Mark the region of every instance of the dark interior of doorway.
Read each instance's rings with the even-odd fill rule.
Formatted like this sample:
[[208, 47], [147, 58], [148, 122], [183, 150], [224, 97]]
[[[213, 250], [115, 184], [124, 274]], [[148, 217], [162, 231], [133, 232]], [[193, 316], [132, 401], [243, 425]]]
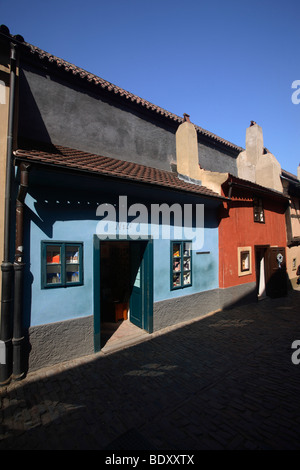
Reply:
[[[263, 259], [264, 263], [264, 277], [263, 281], [264, 293], [263, 297], [258, 295], [258, 300], [268, 297], [273, 298], [287, 296], [287, 277], [286, 268], [285, 247], [271, 247], [268, 245], [255, 246], [256, 273], [257, 289], [257, 294], [258, 294], [260, 278], [260, 264]], [[277, 261], [281, 259], [281, 262]]]
[[125, 240], [123, 241], [105, 241], [101, 242], [100, 251], [100, 325], [101, 347], [103, 347], [124, 321], [129, 322], [128, 315], [130, 298], [134, 282], [141, 260], [134, 257], [135, 261], [133, 261], [132, 252], [137, 242]]

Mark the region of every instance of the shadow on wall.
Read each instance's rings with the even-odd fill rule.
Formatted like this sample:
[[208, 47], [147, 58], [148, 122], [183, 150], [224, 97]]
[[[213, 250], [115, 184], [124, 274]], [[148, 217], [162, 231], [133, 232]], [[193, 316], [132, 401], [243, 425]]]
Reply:
[[[25, 204], [24, 225], [24, 260], [25, 264], [24, 273], [24, 327], [27, 332], [30, 325], [30, 317], [32, 297], [32, 285], [34, 280], [31, 268], [31, 263], [32, 255], [31, 250], [32, 230], [35, 225], [45, 235], [45, 239], [53, 240], [53, 227], [56, 221], [71, 221], [76, 220], [80, 221], [89, 220], [95, 220], [95, 230], [97, 221], [96, 212], [96, 203], [87, 204], [87, 195], [79, 195], [79, 200], [81, 204], [78, 203], [78, 199], [71, 198], [67, 191], [57, 191], [56, 197], [52, 197], [48, 199], [49, 193], [46, 186], [41, 189], [31, 185], [29, 188], [28, 194], [36, 201], [34, 204], [35, 211]], [[34, 251], [40, 253], [41, 245], [34, 247]]]
[[166, 124], [166, 120], [160, 120], [159, 116], [144, 113], [139, 104], [129, 103], [125, 97], [112, 98], [111, 92], [84, 80], [78, 79], [73, 75], [69, 81], [65, 76], [36, 68], [23, 64], [20, 85], [21, 112], [19, 130], [20, 136], [56, 144], [62, 144], [66, 146], [109, 156], [118, 156], [122, 159], [145, 164], [149, 161], [163, 169], [170, 170], [170, 160], [175, 159], [175, 134], [178, 123], [171, 121]]
[[[19, 144], [27, 141], [31, 139], [51, 144], [51, 139], [42, 118], [39, 108], [33, 95], [23, 70], [20, 67], [19, 94], [20, 98], [19, 107], [18, 136]], [[44, 74], [45, 78], [46, 74]]]
[[229, 288], [222, 289], [220, 290], [221, 300], [221, 309], [225, 311], [233, 309], [233, 308], [257, 302], [257, 291], [255, 283], [251, 283], [252, 287], [245, 293], [238, 297], [233, 299], [229, 298], [227, 292], [231, 289]]
[[[255, 283], [253, 283], [253, 287], [245, 294], [235, 300], [231, 301], [226, 299], [223, 303], [222, 310], [230, 310], [236, 307], [257, 302], [262, 302], [267, 299], [274, 299], [283, 297], [287, 296], [289, 292], [293, 290], [292, 284], [285, 269], [279, 269], [269, 278], [266, 284], [266, 296], [259, 300], [257, 295], [258, 291], [257, 287]], [[231, 288], [223, 289], [221, 290], [225, 292]]]

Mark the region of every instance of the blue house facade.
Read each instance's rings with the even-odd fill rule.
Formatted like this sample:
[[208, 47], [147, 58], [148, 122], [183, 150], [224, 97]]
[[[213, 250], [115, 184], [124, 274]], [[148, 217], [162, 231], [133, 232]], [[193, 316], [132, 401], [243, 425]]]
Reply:
[[[101, 330], [103, 322], [117, 322], [116, 309], [124, 305], [129, 321], [150, 333], [154, 331], [207, 313], [218, 308], [218, 208], [222, 199], [211, 191], [200, 187], [194, 188], [179, 180], [180, 189], [161, 186], [154, 183], [137, 182], [119, 177], [113, 178], [96, 173], [83, 173], [77, 169], [73, 171], [45, 163], [47, 159], [55, 161], [55, 154], [42, 154], [45, 162], [41, 164], [39, 152], [20, 150], [15, 152], [17, 165], [30, 164], [24, 228], [24, 314], [25, 328], [29, 331], [31, 350], [29, 359], [30, 369], [54, 362], [99, 351], [103, 345]], [[192, 224], [185, 228], [181, 222], [190, 210], [192, 214]], [[141, 207], [147, 216], [141, 220]], [[168, 173], [163, 171], [158, 171], [159, 176]], [[117, 160], [111, 159], [111, 164], [116, 165]]]
[[[18, 56], [18, 87], [12, 95], [16, 109], [12, 158], [15, 175], [13, 193], [21, 195], [13, 198], [12, 215], [18, 203], [22, 210], [22, 225], [18, 217], [12, 217], [11, 258], [22, 273], [22, 294], [13, 300], [18, 307], [21, 335], [17, 352], [26, 363], [22, 369], [31, 370], [62, 361], [100, 351], [103, 345], [102, 324], [126, 319], [149, 333], [217, 310], [224, 305], [226, 294], [219, 289], [219, 264], [218, 237], [219, 209], [225, 198], [218, 192], [177, 172], [176, 131], [185, 120], [25, 42], [21, 37], [13, 38], [7, 30], [2, 30], [1, 40], [6, 44], [8, 52], [10, 42], [16, 47]], [[240, 148], [196, 126], [199, 164], [211, 171], [229, 171], [236, 175], [236, 159]]]

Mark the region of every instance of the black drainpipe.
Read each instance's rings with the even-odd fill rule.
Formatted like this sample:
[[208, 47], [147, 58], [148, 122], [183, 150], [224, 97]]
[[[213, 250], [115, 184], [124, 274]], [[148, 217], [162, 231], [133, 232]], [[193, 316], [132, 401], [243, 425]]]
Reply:
[[23, 327], [23, 288], [24, 266], [23, 257], [24, 253], [23, 244], [24, 246], [23, 239], [24, 227], [23, 223], [24, 217], [24, 203], [28, 189], [28, 171], [30, 166], [29, 164], [21, 163], [20, 168], [20, 183], [19, 190], [16, 202], [16, 226], [15, 249], [14, 272], [15, 277], [14, 286], [14, 307], [13, 330], [12, 346], [13, 346], [13, 380], [19, 380], [23, 378], [25, 374], [24, 334]]
[[2, 277], [1, 317], [0, 336], [0, 346], [1, 350], [0, 359], [0, 386], [9, 382], [12, 370], [12, 306], [13, 284], [13, 265], [10, 260], [10, 243], [11, 239], [10, 235], [11, 221], [11, 198], [12, 176], [12, 161], [13, 139], [14, 116], [15, 100], [16, 64], [16, 45], [11, 42], [10, 69], [10, 85], [9, 108], [8, 124], [7, 145], [6, 172], [5, 203], [4, 228], [4, 247], [3, 260], [1, 265]]

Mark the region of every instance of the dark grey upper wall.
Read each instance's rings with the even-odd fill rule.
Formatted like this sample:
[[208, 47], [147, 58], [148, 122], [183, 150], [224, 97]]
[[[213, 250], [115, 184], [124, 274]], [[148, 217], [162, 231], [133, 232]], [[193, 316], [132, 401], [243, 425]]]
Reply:
[[44, 141], [106, 156], [134, 162], [163, 169], [170, 170], [170, 162], [176, 159], [175, 137], [176, 127], [172, 130], [163, 128], [158, 122], [148, 120], [130, 108], [125, 109], [113, 102], [108, 102], [103, 98], [83, 89], [75, 88], [46, 75], [42, 76], [31, 70], [24, 70], [21, 76], [20, 92], [19, 135], [26, 138]]
[[[47, 142], [101, 155], [138, 163], [170, 171], [170, 162], [176, 162], [176, 144], [175, 133], [178, 125], [174, 122], [155, 118], [128, 105], [124, 105], [112, 99], [108, 100], [103, 94], [91, 91], [86, 88], [72, 85], [68, 82], [49, 73], [46, 68], [44, 73], [28, 65], [23, 65], [20, 75], [19, 130], [19, 136], [38, 141]], [[236, 175], [236, 165], [235, 158], [217, 149], [199, 142], [199, 159], [201, 167], [213, 171], [229, 171]]]
[[232, 156], [221, 151], [217, 149], [199, 142], [198, 138], [198, 147], [199, 163], [201, 167], [206, 170], [220, 172], [227, 172], [233, 174], [234, 176], [238, 176], [237, 172], [237, 168], [236, 157]]

